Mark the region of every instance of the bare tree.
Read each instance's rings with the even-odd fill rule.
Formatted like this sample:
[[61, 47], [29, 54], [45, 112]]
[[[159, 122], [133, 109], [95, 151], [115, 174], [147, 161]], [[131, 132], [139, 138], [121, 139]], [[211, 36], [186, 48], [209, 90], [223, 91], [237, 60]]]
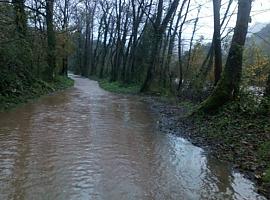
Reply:
[[[168, 51], [168, 53], [165, 65], [166, 71], [168, 71], [169, 67], [170, 66], [173, 52], [174, 45], [177, 34], [178, 28], [179, 30], [179, 26], [180, 20], [181, 20], [183, 16], [182, 15], [184, 8], [184, 7], [187, 2], [187, 0], [183, 0], [183, 3], [182, 1], [181, 7], [179, 11], [175, 26], [169, 42]], [[180, 24], [182, 25], [182, 28], [185, 22], [183, 21], [184, 23]], [[181, 59], [181, 55], [179, 59], [179, 60]]]
[[214, 110], [221, 106], [225, 103], [234, 98], [238, 96], [239, 92], [240, 83], [241, 79], [242, 69], [243, 50], [246, 38], [250, 16], [251, 7], [252, 1], [250, 0], [238, 0], [238, 10], [236, 26], [235, 25], [234, 33], [231, 44], [227, 60], [222, 77], [219, 81], [215, 89], [212, 94], [207, 100], [203, 102], [199, 110], [208, 111]]
[[182, 34], [184, 25], [186, 21], [189, 10], [191, 0], [188, 0], [187, 7], [185, 12], [184, 17], [180, 26], [178, 38], [178, 60], [179, 76], [179, 81], [177, 89], [179, 91], [183, 82], [183, 70], [182, 53]]
[[169, 7], [167, 13], [162, 21], [163, 9], [163, 0], [159, 0], [158, 3], [157, 13], [153, 24], [153, 44], [151, 52], [151, 59], [150, 64], [148, 68], [146, 77], [140, 91], [142, 92], [146, 92], [150, 89], [150, 85], [153, 79], [153, 75], [155, 67], [157, 63], [158, 56], [160, 51], [159, 48], [162, 38], [163, 33], [164, 33], [169, 22], [170, 21], [173, 14], [177, 8], [180, 0], [174, 0]]
[[191, 63], [191, 58], [192, 52], [193, 42], [197, 28], [198, 21], [199, 19], [199, 15], [201, 10], [201, 6], [198, 7], [197, 15], [195, 19], [192, 33], [190, 41], [189, 49], [188, 54], [188, 56], [186, 68], [186, 73], [187, 73], [190, 67]]

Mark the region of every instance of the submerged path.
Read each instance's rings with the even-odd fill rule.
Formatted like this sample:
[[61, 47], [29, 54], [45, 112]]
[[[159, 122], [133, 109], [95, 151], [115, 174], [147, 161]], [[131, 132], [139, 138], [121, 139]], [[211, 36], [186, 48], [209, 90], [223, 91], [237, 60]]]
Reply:
[[0, 113], [0, 199], [37, 200], [91, 200], [149, 200], [167, 200], [228, 199], [264, 199], [255, 192], [253, 184], [238, 173], [230, 171], [228, 166], [210, 157], [201, 149], [180, 138], [159, 132], [156, 127], [157, 116], [150, 110], [148, 105], [139, 97], [113, 94], [103, 90], [98, 86], [97, 82], [75, 76], [75, 87], [53, 95], [44, 97], [37, 101], [27, 104], [7, 113]]

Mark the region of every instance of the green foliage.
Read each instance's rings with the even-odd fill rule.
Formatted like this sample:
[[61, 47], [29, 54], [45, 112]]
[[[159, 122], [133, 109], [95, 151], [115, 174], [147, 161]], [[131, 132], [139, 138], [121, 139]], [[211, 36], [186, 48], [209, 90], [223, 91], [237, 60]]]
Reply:
[[74, 80], [63, 76], [59, 76], [55, 77], [53, 82], [49, 84], [51, 85], [51, 87], [56, 89], [57, 90], [65, 89], [74, 85]]
[[4, 110], [12, 108], [18, 105], [19, 104], [27, 102], [32, 99], [34, 99], [43, 95], [54, 92], [56, 91], [65, 89], [72, 86], [75, 82], [73, 80], [65, 77], [56, 77], [54, 81], [49, 83], [43, 81], [38, 79], [33, 79], [31, 83], [32, 84], [21, 82], [20, 81], [20, 86], [21, 86], [18, 90], [14, 90], [9, 93], [6, 92], [0, 93], [0, 111], [4, 111]]
[[117, 82], [109, 82], [108, 80], [104, 79], [105, 80], [100, 80], [99, 83], [102, 89], [112, 92], [119, 93], [131, 94], [135, 94], [139, 92], [140, 88], [140, 86], [135, 84], [125, 84]]
[[[220, 158], [221, 154], [223, 159], [231, 161], [244, 170], [256, 172], [263, 178], [263, 173], [270, 165], [270, 141], [269, 143], [270, 135], [270, 118], [265, 116], [265, 114], [261, 112], [260, 105], [250, 94], [242, 94], [240, 99], [228, 103], [210, 115], [203, 113], [196, 113], [192, 116], [195, 127], [195, 134], [202, 138], [206, 138], [207, 142], [212, 146], [215, 152]], [[269, 168], [265, 176], [265, 181], [269, 181]]]
[[242, 115], [251, 116], [249, 117], [256, 116], [259, 112], [259, 103], [253, 94], [245, 92], [242, 91], [240, 94], [239, 99], [236, 100], [232, 102], [229, 102], [224, 108], [220, 108], [226, 110], [233, 113], [234, 112], [235, 112]]
[[270, 184], [270, 168], [269, 168], [265, 171], [265, 175], [263, 177], [263, 181], [269, 184]]
[[265, 86], [268, 74], [270, 71], [270, 62], [269, 55], [268, 55], [261, 50], [262, 46], [255, 43], [251, 43], [253, 44], [249, 46], [245, 50], [244, 68], [243, 71], [243, 85], [248, 87], [249, 86], [256, 86], [263, 87]]
[[269, 163], [270, 166], [270, 141], [268, 141], [264, 143], [260, 146], [259, 151], [260, 152], [258, 152], [261, 159]]
[[270, 98], [268, 97], [264, 97], [261, 102], [260, 105], [259, 109], [259, 113], [260, 113], [266, 116], [270, 117]]
[[[43, 81], [44, 77], [42, 76], [48, 66], [46, 36], [43, 32], [32, 27], [27, 27], [27, 18], [30, 17], [30, 13], [25, 14], [24, 9], [23, 2], [19, 2], [16, 6], [4, 3], [5, 4], [0, 3], [0, 67], [0, 110], [4, 110], [8, 108], [13, 107], [18, 104], [51, 92], [69, 87], [74, 84], [72, 80], [62, 77], [55, 77], [52, 82], [48, 83]], [[58, 59], [61, 60], [64, 55], [61, 54]], [[59, 42], [63, 47], [61, 37]], [[70, 49], [70, 46], [66, 45], [67, 49]], [[63, 39], [67, 41], [68, 37]], [[65, 57], [67, 54], [65, 51]], [[16, 13], [14, 10], [15, 7]]]
[[178, 103], [178, 106], [187, 108], [189, 111], [193, 111], [196, 106], [193, 102], [189, 101], [182, 101]]

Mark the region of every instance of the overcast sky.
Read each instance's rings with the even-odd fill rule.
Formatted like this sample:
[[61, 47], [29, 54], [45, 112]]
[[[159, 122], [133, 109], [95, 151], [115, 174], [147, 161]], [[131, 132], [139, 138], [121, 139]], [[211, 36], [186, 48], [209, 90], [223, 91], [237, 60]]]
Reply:
[[[203, 5], [200, 12], [200, 18], [198, 24], [198, 29], [196, 33], [197, 37], [197, 40], [200, 35], [203, 35], [206, 40], [210, 40], [212, 38], [213, 28], [213, 15], [212, 0], [197, 0], [196, 3], [192, 4], [190, 9], [194, 9], [194, 11], [193, 11], [189, 14], [188, 19], [192, 19], [196, 18], [198, 5], [201, 4]], [[257, 27], [256, 24], [261, 23], [270, 23], [270, 0], [254, 0], [253, 5], [251, 13], [252, 21], [249, 25], [250, 27], [250, 31], [254, 30], [255, 31]], [[184, 33], [184, 38], [189, 40], [193, 29], [193, 24], [195, 23], [190, 23], [190, 24], [186, 29]], [[223, 16], [226, 9], [228, 0], [222, 0], [221, 18]], [[229, 25], [228, 23], [228, 28], [230, 28], [234, 27], [236, 18], [236, 13], [231, 19]], [[237, 2], [235, 1], [231, 7], [230, 12], [237, 12]]]

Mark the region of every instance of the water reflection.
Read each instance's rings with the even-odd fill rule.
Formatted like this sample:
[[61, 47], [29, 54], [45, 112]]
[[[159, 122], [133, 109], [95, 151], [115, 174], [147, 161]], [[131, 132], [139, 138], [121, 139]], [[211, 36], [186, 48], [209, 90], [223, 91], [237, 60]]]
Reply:
[[96, 82], [81, 78], [75, 77], [76, 83], [74, 88], [54, 95], [45, 97], [36, 102], [28, 104], [10, 112], [0, 114], [0, 199], [36, 199], [117, 199], [213, 199], [263, 199], [254, 190], [254, 185], [240, 174], [231, 172], [228, 166], [206, 155], [201, 149], [194, 146], [185, 140], [156, 131], [156, 117], [139, 97], [111, 94], [100, 89]]

